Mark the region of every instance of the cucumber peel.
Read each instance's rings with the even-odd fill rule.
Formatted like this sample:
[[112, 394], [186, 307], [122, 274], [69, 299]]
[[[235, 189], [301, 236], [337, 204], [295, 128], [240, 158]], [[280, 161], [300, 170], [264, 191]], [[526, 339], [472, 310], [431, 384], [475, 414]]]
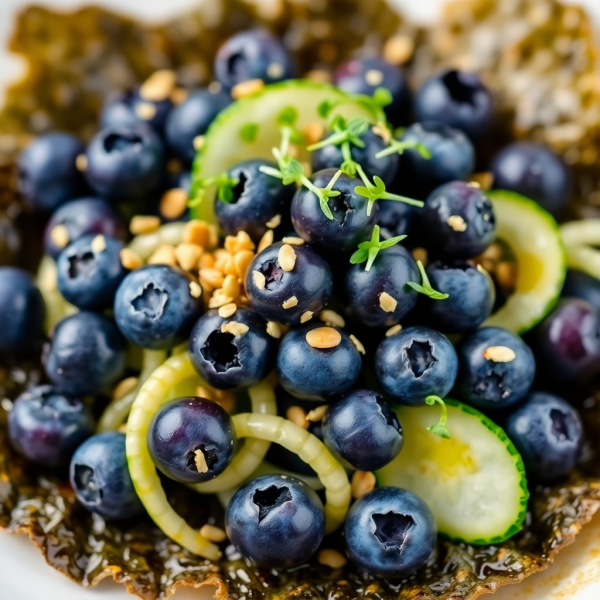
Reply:
[[436, 422], [436, 410], [432, 407], [395, 407], [403, 427], [405, 439], [404, 446], [397, 458], [376, 473], [378, 486], [393, 486], [408, 489], [425, 500], [435, 516], [439, 532], [452, 540], [475, 544], [490, 544], [502, 542], [520, 531], [524, 523], [529, 495], [523, 461], [515, 447], [501, 428], [474, 408], [453, 400], [445, 399], [453, 438], [446, 439], [432, 435], [426, 428]]
[[497, 224], [498, 237], [507, 243], [515, 254], [517, 261], [517, 278], [516, 289], [503, 306], [485, 321], [484, 326], [494, 326], [506, 328], [516, 333], [523, 333], [533, 327], [549, 313], [559, 298], [566, 274], [566, 258], [559, 226], [553, 217], [532, 200], [518, 194], [501, 190], [493, 190], [487, 193], [493, 203]]

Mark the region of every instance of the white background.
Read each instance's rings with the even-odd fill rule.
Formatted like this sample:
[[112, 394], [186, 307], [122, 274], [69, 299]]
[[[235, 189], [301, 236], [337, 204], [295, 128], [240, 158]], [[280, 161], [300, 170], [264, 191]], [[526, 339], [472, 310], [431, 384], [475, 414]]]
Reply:
[[[23, 536], [13, 537], [0, 533], [0, 600], [125, 600], [130, 597], [119, 587], [106, 580], [93, 590], [84, 590], [47, 566], [39, 553]], [[545, 573], [533, 576], [518, 586], [507, 586], [493, 596], [494, 600], [598, 600], [600, 596], [600, 515], [590, 525], [584, 528], [575, 545], [561, 553], [555, 565]], [[100, 4], [116, 11], [125, 12], [139, 19], [158, 22], [183, 12], [197, 4], [199, 0], [94, 0], [94, 4]], [[19, 78], [24, 73], [24, 63], [16, 57], [9, 56], [5, 51], [15, 12], [32, 2], [28, 0], [0, 0], [0, 105], [2, 101], [2, 91], [6, 84]], [[391, 0], [413, 19], [424, 22], [434, 19], [443, 0]], [[91, 3], [80, 0], [36, 0], [36, 4], [69, 10]], [[198, 590], [181, 590], [175, 594], [175, 600], [197, 600], [208, 595]], [[582, 0], [577, 3], [584, 6], [598, 18], [596, 22], [600, 27], [600, 0]]]

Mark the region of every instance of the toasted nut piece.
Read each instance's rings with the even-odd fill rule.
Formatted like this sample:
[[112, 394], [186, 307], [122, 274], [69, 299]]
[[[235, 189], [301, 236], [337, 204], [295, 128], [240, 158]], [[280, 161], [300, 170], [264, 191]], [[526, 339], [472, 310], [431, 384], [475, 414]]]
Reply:
[[446, 223], [456, 232], [464, 232], [467, 228], [467, 224], [462, 216], [458, 215], [451, 215], [446, 219]]
[[219, 288], [223, 285], [224, 277], [222, 273], [218, 270], [214, 268], [203, 268], [199, 270], [199, 276], [201, 280], [205, 281], [209, 285], [214, 288]]
[[316, 69], [308, 72], [305, 76], [308, 79], [322, 82], [327, 83], [331, 81], [331, 74], [327, 71], [323, 69]]
[[306, 416], [306, 420], [313, 422], [317, 422], [322, 420], [325, 414], [327, 409], [327, 405], [322, 405], [308, 412]]
[[227, 539], [227, 535], [225, 531], [213, 525], [205, 524], [200, 530], [200, 535], [206, 539], [213, 542], [218, 543], [225, 541]]
[[259, 289], [264, 289], [266, 284], [266, 279], [264, 275], [260, 271], [254, 270], [252, 273], [252, 277], [254, 285]]
[[161, 222], [159, 217], [153, 216], [148, 216], [136, 215], [131, 220], [129, 229], [132, 234], [135, 235], [151, 233], [157, 230], [160, 226]]
[[182, 188], [172, 188], [164, 193], [161, 198], [159, 209], [162, 216], [168, 219], [175, 219], [183, 215], [187, 207], [188, 195], [187, 191]]
[[143, 100], [152, 101], [162, 101], [169, 97], [175, 87], [176, 81], [176, 75], [174, 71], [166, 69], [156, 71], [139, 87], [139, 95]]
[[508, 261], [502, 261], [496, 264], [493, 270], [496, 280], [501, 287], [509, 289], [513, 289], [515, 287], [517, 278], [517, 268], [515, 263]]
[[204, 146], [205, 140], [205, 136], [201, 135], [199, 135], [193, 138], [193, 148], [197, 151], [201, 150]]
[[273, 229], [277, 227], [281, 224], [282, 219], [280, 214], [277, 214], [264, 224], [268, 227], [268, 228]]
[[329, 309], [324, 309], [319, 315], [320, 320], [328, 324], [337, 326], [343, 328], [345, 325], [345, 321], [343, 317], [334, 311]]
[[50, 233], [50, 238], [54, 245], [60, 248], [64, 248], [68, 245], [70, 241], [68, 229], [65, 225], [60, 224], [53, 227]]
[[205, 473], [209, 471], [208, 466], [206, 462], [206, 458], [204, 454], [200, 448], [194, 451], [195, 460], [195, 464], [196, 468], [199, 473]]
[[381, 309], [387, 312], [393, 312], [396, 308], [397, 304], [397, 300], [392, 297], [391, 295], [386, 292], [382, 292], [379, 297], [379, 302]]
[[321, 564], [329, 567], [333, 569], [337, 569], [341, 568], [347, 564], [347, 559], [339, 551], [332, 549], [323, 549], [319, 551], [317, 557], [317, 561]]
[[233, 99], [237, 100], [243, 98], [256, 92], [260, 90], [264, 87], [264, 81], [261, 79], [254, 79], [246, 81], [236, 84], [231, 90], [231, 95]]
[[374, 489], [376, 485], [376, 478], [372, 472], [356, 471], [353, 475], [351, 481], [351, 490], [353, 498], [357, 499], [365, 495]]
[[171, 93], [169, 97], [171, 101], [174, 105], [178, 105], [184, 102], [188, 98], [189, 94], [188, 90], [182, 88], [176, 87]]
[[214, 308], [220, 308], [220, 307], [233, 302], [234, 298], [231, 297], [225, 294], [222, 289], [219, 289], [214, 292], [209, 301], [209, 308], [213, 309]]
[[177, 266], [177, 261], [175, 253], [175, 249], [172, 245], [164, 244], [158, 247], [152, 255], [148, 258], [148, 264], [163, 264], [173, 266]]
[[296, 296], [292, 296], [283, 302], [282, 305], [283, 308], [286, 309], [292, 308], [298, 305], [298, 300]]
[[129, 377], [124, 379], [117, 384], [113, 390], [112, 396], [113, 400], [118, 400], [124, 397], [135, 389], [138, 384], [139, 379], [136, 377]]
[[398, 324], [396, 324], [388, 329], [385, 334], [386, 337], [390, 337], [402, 331], [402, 325]]
[[283, 244], [295, 245], [299, 246], [304, 244], [305, 243], [303, 239], [298, 237], [291, 236], [287, 236], [282, 239]]
[[310, 423], [306, 419], [306, 412], [301, 407], [297, 406], [292, 406], [287, 409], [286, 414], [286, 418], [290, 421], [302, 428], [307, 429]]
[[366, 355], [365, 354], [365, 349], [363, 344], [358, 340], [354, 334], [350, 334], [349, 337], [360, 354]]
[[426, 249], [424, 248], [419, 247], [415, 248], [411, 251], [412, 255], [416, 262], [420, 260], [423, 264], [425, 266], [427, 266], [428, 262], [428, 253]]
[[235, 303], [230, 303], [220, 307], [218, 310], [218, 315], [222, 318], [228, 318], [232, 316], [236, 311], [237, 307]]
[[95, 253], [99, 253], [103, 252], [106, 248], [106, 240], [104, 236], [100, 234], [94, 237], [91, 242], [90, 246], [91, 250]]
[[267, 70], [267, 75], [272, 79], [277, 79], [281, 77], [284, 73], [284, 68], [282, 64], [277, 62], [273, 62], [268, 65]]
[[307, 332], [305, 337], [307, 342], [312, 348], [323, 349], [333, 348], [337, 346], [341, 343], [342, 337], [339, 331], [331, 327], [318, 327]]
[[214, 251], [215, 261], [215, 268], [223, 272], [226, 264], [231, 257], [229, 251], [223, 248], [219, 248]]
[[414, 40], [407, 35], [396, 35], [388, 39], [383, 48], [383, 56], [386, 61], [392, 64], [399, 65], [405, 64], [412, 56], [414, 52], [415, 46]]
[[199, 269], [211, 268], [209, 269], [215, 268], [215, 259], [213, 254], [206, 252], [204, 252], [201, 256], [199, 260]]
[[487, 348], [483, 351], [483, 355], [485, 359], [491, 361], [499, 363], [506, 363], [511, 362], [516, 359], [516, 354], [513, 349], [505, 346], [492, 346]]
[[304, 137], [307, 145], [314, 144], [320, 141], [323, 137], [325, 133], [325, 128], [323, 124], [317, 121], [307, 123], [303, 131]]
[[292, 271], [295, 265], [296, 259], [296, 254], [292, 246], [288, 244], [283, 244], [280, 248], [278, 254], [278, 260], [279, 264], [284, 271], [288, 272]]
[[269, 335], [276, 339], [280, 339], [282, 336], [282, 332], [280, 324], [276, 322], [272, 321], [267, 322], [266, 330]]
[[233, 255], [240, 251], [245, 250], [254, 250], [256, 246], [248, 234], [244, 231], [240, 231], [236, 236], [227, 236], [225, 240], [224, 247]]
[[308, 322], [312, 317], [313, 316], [313, 312], [311, 311], [306, 311], [301, 315], [300, 322], [303, 323]]
[[75, 164], [77, 170], [81, 172], [85, 172], [87, 170], [88, 162], [87, 156], [85, 154], [81, 154], [76, 157]]
[[213, 248], [211, 228], [207, 222], [195, 219], [187, 223], [184, 228], [182, 237], [182, 241], [186, 243], [196, 244], [201, 246], [206, 249], [207, 248]]
[[134, 109], [136, 116], [143, 120], [150, 120], [155, 117], [157, 110], [156, 106], [152, 103], [148, 102], [137, 103]]
[[257, 250], [257, 254], [261, 252], [272, 244], [274, 239], [274, 232], [271, 230], [267, 230], [259, 242]]
[[248, 325], [234, 321], [229, 321], [231, 322], [221, 324], [221, 331], [224, 333], [230, 333], [236, 336], [240, 336], [245, 334], [249, 329]]
[[237, 276], [233, 275], [227, 275], [224, 280], [222, 287], [224, 293], [229, 296], [236, 298], [240, 293], [240, 284]]
[[382, 83], [384, 78], [384, 74], [381, 70], [377, 69], [370, 69], [366, 71], [364, 78], [367, 83], [372, 86], [377, 86]]
[[175, 248], [175, 253], [177, 261], [181, 268], [187, 271], [194, 269], [198, 267], [199, 259], [203, 252], [203, 248], [200, 246], [195, 244], [181, 243]]
[[134, 270], [141, 267], [143, 263], [142, 259], [134, 252], [128, 248], [124, 248], [120, 250], [120, 259], [121, 263], [125, 268], [130, 270]]
[[233, 263], [237, 274], [240, 278], [244, 279], [249, 266], [252, 261], [254, 257], [253, 251], [249, 250], [243, 250], [236, 253], [233, 259]]
[[192, 280], [189, 284], [190, 295], [191, 294], [193, 298], [198, 298], [200, 297], [202, 293], [202, 289], [200, 285], [196, 282]]
[[487, 171], [489, 172], [483, 172], [475, 173], [470, 176], [471, 183], [477, 183], [479, 187], [483, 190], [490, 190], [494, 182], [494, 173]]

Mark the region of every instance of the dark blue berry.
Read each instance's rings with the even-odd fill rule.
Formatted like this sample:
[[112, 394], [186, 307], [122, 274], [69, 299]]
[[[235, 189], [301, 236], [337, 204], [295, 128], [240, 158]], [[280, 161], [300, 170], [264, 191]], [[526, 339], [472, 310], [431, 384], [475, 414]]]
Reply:
[[[240, 308], [229, 318], [221, 318], [216, 310], [212, 310], [201, 317], [192, 330], [189, 343], [191, 361], [199, 375], [212, 386], [218, 389], [236, 389], [248, 387], [259, 383], [271, 370], [275, 347], [274, 340], [266, 331], [266, 322], [251, 309]], [[235, 333], [228, 329], [228, 326], [235, 330], [237, 324], [241, 324], [246, 331]]]
[[173, 104], [169, 96], [161, 99], [151, 99], [143, 97], [143, 87], [127, 92], [118, 94], [107, 101], [100, 114], [100, 127], [104, 129], [117, 126], [123, 126], [127, 127], [142, 124], [150, 126], [157, 134], [162, 134], [165, 126], [165, 122], [172, 109]]
[[291, 78], [294, 70], [291, 57], [278, 39], [264, 29], [254, 29], [235, 34], [223, 43], [219, 49], [215, 58], [214, 69], [217, 78], [224, 88], [228, 90], [242, 82], [259, 78], [268, 84]]
[[294, 396], [302, 399], [327, 401], [350, 390], [359, 377], [361, 368], [361, 357], [353, 342], [346, 333], [338, 329], [341, 337], [340, 343], [334, 347], [320, 348], [311, 346], [307, 340], [307, 333], [321, 325], [309, 324], [289, 331], [282, 339], [276, 359], [276, 370], [279, 382], [285, 390]]
[[97, 313], [82, 311], [66, 318], [56, 325], [49, 348], [47, 348], [45, 358], [45, 368], [48, 378], [60, 392], [73, 396], [96, 395], [113, 387], [123, 375], [126, 361], [126, 344], [113, 321]]
[[439, 254], [446, 260], [454, 258], [468, 259], [480, 254], [494, 241], [496, 234], [496, 221], [492, 203], [481, 190], [466, 183], [457, 181], [442, 185], [429, 195], [420, 215], [428, 246]]
[[527, 475], [537, 480], [550, 481], [567, 474], [574, 468], [583, 445], [583, 430], [581, 420], [576, 410], [562, 399], [551, 394], [537, 392], [529, 395], [525, 403], [507, 418], [505, 425], [505, 431], [515, 445], [521, 456], [525, 465]]
[[[291, 207], [291, 216], [294, 229], [302, 239], [321, 250], [333, 252], [347, 252], [355, 250], [359, 243], [369, 239], [378, 216], [378, 204], [374, 205], [370, 216], [367, 215], [367, 199], [355, 193], [356, 186], [363, 184], [358, 180], [342, 174], [334, 184], [332, 189], [341, 192], [339, 196], [329, 197], [328, 204], [334, 219], [327, 218], [316, 195], [306, 187], [299, 188], [294, 195]], [[312, 180], [316, 187], [325, 188], [336, 173], [336, 169], [327, 169], [313, 175]]]
[[108, 519], [120, 520], [133, 518], [143, 513], [144, 509], [135, 491], [128, 469], [124, 434], [117, 432], [107, 432], [93, 435], [78, 448], [72, 458], [70, 466], [70, 482], [78, 500], [87, 510]]
[[323, 421], [323, 438], [328, 448], [338, 457], [353, 468], [365, 471], [372, 471], [382, 468], [398, 455], [403, 445], [403, 437], [402, 428], [395, 413], [387, 401], [381, 396], [370, 390], [355, 390], [348, 393], [328, 408]]
[[578, 298], [586, 301], [593, 306], [596, 310], [600, 311], [600, 280], [581, 271], [568, 269], [561, 295], [564, 298]]
[[11, 443], [16, 450], [30, 461], [52, 467], [57, 467], [68, 463], [74, 451], [84, 440], [94, 433], [95, 423], [91, 411], [86, 404], [77, 398], [70, 398], [56, 391], [52, 386], [43, 385], [34, 387], [20, 395], [15, 402], [8, 416], [8, 430]]
[[350, 509], [345, 522], [344, 532], [348, 554], [357, 567], [379, 577], [392, 578], [407, 577], [424, 565], [434, 549], [436, 542], [437, 530], [435, 520], [431, 511], [425, 502], [410, 491], [398, 488], [384, 487], [374, 490], [356, 501]]
[[295, 255], [295, 263], [292, 271], [285, 271], [279, 263], [278, 255], [283, 243], [276, 243], [265, 249], [254, 258], [247, 272], [246, 279], [246, 290], [252, 306], [264, 319], [293, 325], [299, 324], [302, 316], [308, 311], [316, 314], [325, 307], [331, 295], [333, 284], [331, 271], [327, 263], [307, 245], [292, 245]]
[[399, 201], [389, 200], [378, 200], [372, 209], [378, 208], [378, 214], [376, 223], [380, 226], [382, 239], [388, 239], [394, 237], [408, 234], [418, 217], [419, 208]]
[[324, 536], [325, 528], [324, 510], [321, 501], [314, 490], [296, 478], [279, 475], [266, 475], [253, 480], [239, 488], [229, 503], [225, 517], [226, 531], [231, 542], [243, 556], [258, 566], [269, 568], [287, 568], [299, 565], [307, 561], [317, 550]]
[[476, 74], [454, 70], [449, 70], [427, 80], [415, 95], [414, 100], [414, 109], [418, 121], [423, 122], [431, 121], [440, 122], [462, 131], [472, 139], [476, 140], [482, 138], [490, 128], [494, 115], [493, 97], [487, 88]]
[[46, 309], [43, 298], [30, 275], [21, 269], [10, 267], [0, 267], [0, 354], [13, 354], [31, 350], [42, 337]]
[[545, 209], [554, 214], [558, 213], [565, 205], [569, 198], [572, 182], [570, 170], [562, 159], [548, 147], [538, 143], [530, 142], [517, 142], [504, 147], [494, 158], [490, 169], [494, 177], [494, 188], [516, 192], [536, 201]]
[[519, 336], [507, 330], [495, 327], [485, 327], [465, 337], [457, 349], [459, 360], [459, 374], [456, 384], [456, 390], [461, 400], [483, 410], [506, 408], [520, 401], [528, 392], [534, 380], [536, 365], [532, 351]]
[[375, 370], [383, 391], [395, 401], [409, 405], [423, 405], [427, 396], [434, 395], [445, 398], [452, 388], [456, 379], [458, 370], [458, 359], [455, 350], [448, 338], [436, 331], [425, 327], [414, 326], [403, 329], [398, 333], [385, 338], [378, 347], [375, 360]]
[[49, 133], [38, 137], [22, 151], [17, 161], [18, 189], [26, 202], [35, 208], [44, 211], [52, 211], [65, 202], [84, 194], [87, 189], [82, 175], [76, 166], [76, 158], [85, 152], [85, 148], [82, 142], [73, 136], [65, 133]]
[[166, 265], [148, 265], [128, 274], [119, 287], [115, 297], [114, 310], [115, 320], [122, 334], [130, 341], [141, 347], [156, 349], [170, 349], [186, 341], [194, 324], [203, 311], [203, 303], [199, 296], [200, 288], [190, 275], [177, 268]]
[[152, 419], [147, 436], [148, 450], [155, 465], [168, 477], [182, 483], [200, 483], [213, 479], [225, 470], [233, 455], [235, 432], [231, 419], [227, 412], [213, 401], [198, 397], [177, 398], [161, 406]]

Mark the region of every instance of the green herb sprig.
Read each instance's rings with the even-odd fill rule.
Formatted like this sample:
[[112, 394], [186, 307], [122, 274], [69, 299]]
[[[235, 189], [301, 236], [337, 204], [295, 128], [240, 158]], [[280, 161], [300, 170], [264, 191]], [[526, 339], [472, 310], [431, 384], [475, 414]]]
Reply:
[[204, 199], [207, 189], [211, 186], [216, 186], [217, 190], [217, 197], [222, 201], [226, 203], [231, 203], [234, 198], [234, 189], [239, 183], [239, 179], [230, 177], [227, 172], [223, 172], [219, 175], [212, 177], [203, 178], [194, 182], [194, 190], [193, 197], [188, 201], [187, 205], [191, 208], [198, 207]]
[[451, 439], [452, 437], [448, 427], [447, 426], [448, 413], [446, 404], [439, 396], [431, 395], [426, 397], [425, 401], [427, 405], [434, 406], [437, 402], [441, 407], [441, 413], [440, 420], [436, 424], [426, 427], [427, 431], [444, 439]]
[[422, 281], [421, 285], [415, 282], [407, 282], [407, 284], [416, 291], [425, 295], [434, 300], [443, 300], [448, 298], [450, 294], [438, 292], [432, 287], [422, 262], [418, 259], [417, 264], [421, 275]]
[[380, 227], [376, 224], [375, 226], [370, 240], [363, 242], [358, 245], [358, 250], [353, 253], [350, 259], [350, 263], [355, 264], [360, 264], [366, 261], [367, 263], [365, 267], [366, 272], [370, 270], [379, 252], [396, 244], [408, 237], [405, 235], [397, 236], [380, 242]]

